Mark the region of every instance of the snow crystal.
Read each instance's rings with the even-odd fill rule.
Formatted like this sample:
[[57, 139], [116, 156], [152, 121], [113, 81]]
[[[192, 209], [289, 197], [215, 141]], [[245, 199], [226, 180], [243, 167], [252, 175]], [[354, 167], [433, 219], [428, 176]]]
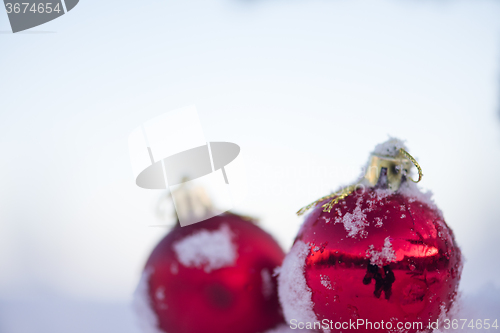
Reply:
[[149, 270], [145, 270], [142, 275], [133, 297], [133, 308], [136, 313], [139, 320], [139, 325], [141, 326], [143, 333], [165, 333], [158, 328], [158, 319], [151, 306], [151, 302], [148, 291], [149, 291], [149, 279], [154, 270], [151, 269]]
[[311, 290], [307, 284], [304, 273], [304, 268], [307, 256], [310, 250], [309, 245], [299, 240], [298, 239], [284, 260], [278, 279], [278, 290], [280, 302], [283, 308], [284, 317], [289, 321], [294, 319], [300, 322], [317, 322], [318, 320], [313, 310], [312, 294]]
[[273, 295], [274, 291], [274, 285], [273, 283], [271, 274], [268, 269], [262, 269], [261, 271], [262, 285], [262, 292], [265, 298], [267, 299]]
[[387, 264], [396, 260], [396, 256], [391, 244], [390, 237], [386, 237], [384, 241], [384, 247], [379, 251], [375, 251], [374, 245], [370, 245], [368, 250], [366, 252], [368, 258], [370, 258], [370, 262], [372, 265], [383, 266]]
[[321, 283], [324, 287], [328, 289], [333, 290], [333, 288], [329, 277], [325, 275], [320, 275]]
[[380, 188], [378, 188], [374, 190], [375, 195], [375, 199], [379, 202], [386, 198], [394, 193], [392, 190], [388, 189]]
[[391, 137], [385, 142], [377, 145], [372, 153], [373, 154], [395, 157], [399, 154], [401, 148], [408, 150], [404, 144], [404, 141], [401, 140], [396, 138]]
[[195, 267], [199, 268], [203, 267], [207, 273], [213, 270], [228, 266], [234, 265], [237, 258], [237, 250], [236, 246], [232, 241], [233, 235], [228, 225], [222, 224], [219, 229], [214, 231], [202, 230], [190, 235], [179, 241], [173, 244], [173, 248], [180, 263], [187, 267]]
[[357, 201], [356, 206], [352, 213], [346, 213], [341, 217], [337, 217], [335, 220], [335, 224], [339, 223], [343, 223], [345, 229], [348, 233], [347, 237], [356, 237], [360, 232], [362, 236], [366, 236], [368, 233], [363, 232], [365, 227], [370, 225], [367, 219], [366, 212], [370, 211], [370, 208], [361, 209], [361, 205], [364, 197], [360, 196]]

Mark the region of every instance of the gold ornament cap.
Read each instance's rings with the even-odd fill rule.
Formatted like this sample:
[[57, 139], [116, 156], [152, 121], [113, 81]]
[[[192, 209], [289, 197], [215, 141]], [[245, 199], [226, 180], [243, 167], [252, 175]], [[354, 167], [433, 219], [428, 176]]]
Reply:
[[[373, 153], [372, 154], [366, 170], [364, 178], [372, 187], [379, 183], [382, 170], [386, 169], [387, 185], [388, 189], [394, 191], [398, 190], [403, 180], [404, 179], [408, 178], [416, 183], [420, 181], [423, 175], [420, 167], [416, 160], [402, 147], [400, 147], [396, 156], [384, 155]], [[417, 167], [419, 174], [419, 179], [416, 181], [408, 177], [410, 168], [412, 167], [412, 163]]]

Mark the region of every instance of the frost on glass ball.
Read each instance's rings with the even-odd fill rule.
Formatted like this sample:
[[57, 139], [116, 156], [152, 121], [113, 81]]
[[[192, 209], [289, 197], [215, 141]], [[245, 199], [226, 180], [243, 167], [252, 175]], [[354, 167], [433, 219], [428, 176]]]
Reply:
[[195, 224], [184, 227], [177, 226], [163, 238], [153, 251], [146, 264], [141, 282], [136, 293], [136, 307], [146, 327], [150, 332], [187, 333], [235, 333], [257, 333], [271, 329], [283, 322], [282, 313], [277, 296], [276, 279], [273, 275], [274, 269], [280, 265], [284, 257], [283, 251], [273, 238], [248, 219], [232, 214], [227, 213]]
[[[429, 323], [446, 314], [456, 297], [461, 271], [461, 252], [456, 244], [451, 230], [444, 221], [441, 213], [428, 197], [421, 193], [413, 183], [406, 182], [397, 192], [369, 187], [354, 192], [338, 202], [330, 212], [324, 212], [322, 206], [327, 200], [317, 205], [306, 218], [291, 250], [284, 260], [279, 277], [279, 295], [287, 323], [322, 323], [314, 327], [324, 332], [340, 331], [334, 327], [337, 322], [356, 322], [359, 326], [342, 327], [341, 332], [383, 332], [400, 331], [397, 323], [422, 322], [422, 327], [405, 327], [404, 332], [427, 331]], [[385, 329], [375, 329], [369, 323], [379, 325], [383, 321]]]

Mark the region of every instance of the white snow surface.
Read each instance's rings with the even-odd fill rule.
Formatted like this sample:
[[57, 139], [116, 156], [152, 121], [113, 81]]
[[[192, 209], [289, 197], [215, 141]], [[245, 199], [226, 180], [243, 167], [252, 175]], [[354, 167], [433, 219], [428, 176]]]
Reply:
[[299, 240], [297, 240], [290, 251], [285, 258], [278, 275], [278, 291], [280, 302], [282, 306], [285, 319], [289, 322], [294, 319], [300, 322], [318, 322], [317, 318], [313, 310], [312, 293], [307, 284], [304, 273], [305, 262], [309, 249], [309, 245]]
[[149, 289], [148, 283], [151, 275], [154, 271], [151, 269], [144, 271], [142, 275], [138, 285], [134, 293], [133, 301], [132, 305], [137, 317], [140, 326], [143, 333], [166, 333], [158, 328], [158, 319], [151, 306], [151, 302], [148, 291]]
[[374, 245], [370, 245], [368, 250], [366, 252], [368, 258], [370, 258], [370, 263], [379, 266], [383, 266], [388, 264], [396, 260], [396, 256], [395, 252], [392, 247], [391, 240], [390, 242], [390, 237], [386, 237], [384, 241], [384, 247], [379, 251], [375, 250]]
[[[53, 294], [44, 294], [30, 300], [12, 299], [0, 298], [0, 332], [13, 333], [35, 332], [40, 333], [108, 333], [112, 332], [129, 333], [146, 333], [146, 330], [139, 328], [137, 321], [137, 314], [134, 314], [128, 302], [112, 303], [66, 298]], [[458, 319], [479, 320], [490, 319], [490, 324], [493, 318], [497, 318], [500, 311], [500, 289], [494, 285], [483, 285], [476, 293], [465, 293], [457, 303], [456, 313], [452, 317]], [[310, 332], [306, 330], [291, 329], [288, 325], [284, 324], [265, 332], [269, 333], [285, 333]], [[488, 332], [492, 333], [498, 330], [475, 330], [466, 327], [453, 330], [443, 330], [447, 333], [469, 333]], [[439, 333], [437, 330], [432, 333]]]
[[195, 267], [199, 268], [203, 267], [207, 273], [220, 268], [234, 265], [237, 258], [237, 247], [232, 240], [234, 236], [230, 228], [227, 224], [222, 224], [218, 230], [213, 231], [201, 230], [180, 240], [173, 244], [173, 248], [180, 263], [186, 267]]

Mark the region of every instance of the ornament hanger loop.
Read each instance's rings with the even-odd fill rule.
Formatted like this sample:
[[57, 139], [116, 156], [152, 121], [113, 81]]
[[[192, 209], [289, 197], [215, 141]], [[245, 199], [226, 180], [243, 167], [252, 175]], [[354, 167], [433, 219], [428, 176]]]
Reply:
[[327, 203], [321, 206], [324, 208], [322, 212], [326, 212], [330, 213], [333, 206], [337, 204], [338, 202], [346, 197], [352, 193], [356, 188], [357, 184], [354, 185], [351, 185], [335, 193], [337, 196], [328, 203]]
[[353, 192], [359, 184], [350, 185], [338, 191], [323, 197], [304, 207], [295, 213], [299, 216], [303, 215], [307, 211], [311, 208], [328, 199], [333, 199], [322, 206], [324, 212], [330, 212], [334, 205], [336, 205], [339, 201], [343, 199]]
[[304, 207], [303, 207], [298, 211], [295, 213], [299, 216], [303, 215], [303, 214], [311, 208], [315, 206], [321, 202], [328, 199], [332, 198], [338, 195], [338, 192], [337, 192], [324, 196], [308, 205]]
[[414, 164], [418, 171], [419, 177], [417, 181], [416, 181], [410, 177], [408, 177], [409, 179], [415, 183], [416, 183], [420, 182], [423, 176], [422, 169], [419, 164], [407, 151], [402, 148], [400, 148], [400, 152], [403, 154]]

